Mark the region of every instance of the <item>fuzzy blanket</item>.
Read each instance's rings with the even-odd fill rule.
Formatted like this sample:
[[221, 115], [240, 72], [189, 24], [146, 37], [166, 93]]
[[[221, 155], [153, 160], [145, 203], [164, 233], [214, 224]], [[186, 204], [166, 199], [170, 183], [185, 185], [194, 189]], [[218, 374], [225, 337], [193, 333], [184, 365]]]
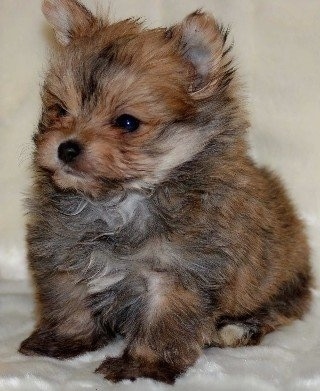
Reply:
[[133, 383], [126, 381], [115, 385], [106, 381], [99, 375], [92, 373], [106, 355], [115, 356], [120, 354], [124, 346], [124, 341], [119, 339], [102, 349], [93, 353], [88, 353], [72, 360], [60, 361], [51, 358], [41, 357], [30, 358], [17, 353], [18, 344], [29, 335], [33, 325], [32, 307], [33, 303], [30, 286], [22, 282], [9, 282], [1, 281], [0, 289], [0, 391], [70, 391], [89, 390], [140, 391], [144, 390], [157, 391], [171, 390], [196, 391], [209, 390], [222, 391], [273, 391], [277, 390], [304, 391], [320, 391], [320, 290], [313, 290], [314, 299], [312, 308], [303, 321], [297, 321], [265, 337], [261, 346], [229, 349], [210, 348], [205, 351], [194, 367], [177, 380], [174, 388], [148, 379], [139, 379]]

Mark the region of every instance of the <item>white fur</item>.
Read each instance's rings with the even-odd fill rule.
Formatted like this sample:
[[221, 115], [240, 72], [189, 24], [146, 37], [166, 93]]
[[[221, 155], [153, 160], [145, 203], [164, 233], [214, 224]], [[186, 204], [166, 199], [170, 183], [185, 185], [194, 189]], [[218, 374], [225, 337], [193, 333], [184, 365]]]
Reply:
[[88, 279], [88, 290], [90, 294], [91, 294], [103, 291], [109, 288], [113, 285], [120, 281], [125, 277], [127, 273], [126, 269], [114, 262], [111, 256], [108, 256], [107, 252], [98, 251], [94, 251], [91, 255], [89, 264], [84, 272], [90, 272], [90, 268], [95, 266], [96, 272]]
[[159, 157], [157, 164], [156, 177], [146, 178], [146, 182], [153, 183], [160, 183], [172, 169], [192, 159], [197, 153], [201, 151], [211, 135], [208, 133], [202, 133], [201, 135], [193, 129], [182, 129], [182, 131], [173, 132], [172, 137], [167, 142], [162, 144], [163, 150], [167, 152], [164, 155]]
[[116, 273], [110, 274], [108, 274], [105, 270], [100, 274], [102, 275], [97, 275], [94, 279], [90, 280], [88, 292], [91, 294], [97, 293], [103, 291], [110, 288], [115, 284], [122, 280], [125, 276], [125, 272], [121, 271]]
[[242, 339], [245, 334], [245, 329], [239, 325], [233, 324], [232, 324], [224, 326], [219, 332], [219, 335], [223, 342], [228, 346], [232, 346], [236, 344]]
[[160, 272], [150, 272], [149, 274], [148, 272], [147, 283], [147, 288], [149, 303], [149, 312], [152, 313], [157, 313], [157, 311], [165, 295], [165, 282], [164, 280], [167, 276]]
[[139, 219], [141, 226], [147, 220], [150, 214], [146, 204], [144, 195], [140, 193], [129, 192], [122, 197], [121, 195], [105, 202], [87, 200], [93, 209], [92, 219], [98, 218], [104, 220], [108, 227], [108, 233], [112, 234], [123, 228], [131, 222], [135, 215], [135, 214], [139, 212]]

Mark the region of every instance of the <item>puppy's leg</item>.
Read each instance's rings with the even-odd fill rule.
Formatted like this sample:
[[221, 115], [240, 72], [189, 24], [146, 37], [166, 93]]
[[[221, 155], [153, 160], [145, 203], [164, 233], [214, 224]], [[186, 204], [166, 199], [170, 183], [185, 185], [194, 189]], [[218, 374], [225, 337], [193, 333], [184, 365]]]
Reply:
[[250, 314], [238, 317], [232, 317], [228, 316], [222, 317], [218, 320], [216, 326], [218, 334], [219, 340], [218, 346], [223, 347], [229, 346], [234, 347], [238, 346], [255, 345], [259, 343], [264, 335], [272, 331], [281, 326], [291, 323], [293, 320], [301, 318], [306, 311], [310, 304], [311, 294], [309, 289], [311, 282], [310, 274], [307, 272], [298, 274], [291, 281], [284, 283], [278, 295], [271, 297], [269, 302], [259, 309]]
[[233, 347], [251, 345], [255, 345], [259, 343], [264, 334], [271, 330], [267, 330], [265, 326], [258, 317], [246, 318], [241, 317], [237, 318], [229, 317], [222, 317], [217, 323], [217, 332], [219, 340], [216, 346], [223, 347]]
[[83, 284], [78, 283], [75, 276], [65, 273], [60, 273], [50, 278], [48, 277], [36, 280], [38, 304], [38, 314], [39, 318], [34, 332], [25, 340], [21, 344], [19, 351], [26, 355], [44, 355], [62, 359], [70, 358], [78, 355], [90, 350], [94, 350], [106, 344], [112, 337], [112, 333], [105, 330], [101, 330], [93, 317], [89, 307], [86, 302], [87, 295], [86, 288]]
[[47, 329], [41, 325], [25, 340], [20, 344], [19, 352], [28, 356], [32, 356], [36, 355], [53, 357], [59, 359], [68, 359], [98, 348], [102, 345], [103, 338], [101, 337], [98, 339], [92, 336], [91, 337], [82, 335], [72, 336], [67, 336], [57, 333], [55, 328]]
[[181, 286], [176, 286], [165, 289], [165, 293], [157, 292], [157, 296], [150, 299], [141, 318], [135, 319], [136, 325], [134, 332], [129, 337], [129, 344], [123, 355], [117, 358], [107, 358], [96, 371], [102, 373], [106, 379], [116, 382], [126, 379], [134, 380], [139, 377], [145, 377], [172, 384], [178, 376], [194, 363], [201, 353], [203, 345], [201, 330], [201, 321], [203, 317], [200, 302], [194, 293], [189, 292]]

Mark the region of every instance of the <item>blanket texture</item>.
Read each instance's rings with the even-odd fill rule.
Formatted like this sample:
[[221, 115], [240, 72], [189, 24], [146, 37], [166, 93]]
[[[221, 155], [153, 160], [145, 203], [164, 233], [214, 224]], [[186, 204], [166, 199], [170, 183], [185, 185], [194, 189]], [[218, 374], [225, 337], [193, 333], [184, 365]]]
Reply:
[[[313, 290], [314, 297], [312, 309], [303, 321], [298, 321], [265, 337], [261, 345], [252, 347], [229, 349], [210, 348], [206, 350], [196, 364], [175, 383], [174, 390], [193, 391], [213, 390], [218, 391], [273, 391], [278, 390], [303, 391], [320, 390], [320, 290]], [[32, 314], [33, 302], [30, 288], [24, 282], [2, 282], [0, 293], [0, 391], [65, 391], [96, 390], [139, 391], [144, 390], [157, 391], [172, 390], [172, 386], [161, 384], [148, 379], [139, 379], [132, 383], [128, 381], [114, 385], [103, 380], [102, 376], [92, 373], [106, 355], [115, 356], [120, 354], [124, 346], [123, 340], [118, 340], [101, 350], [83, 355], [71, 360], [61, 361], [44, 357], [29, 358], [16, 353], [21, 340], [28, 336], [34, 321]]]
[[[16, 352], [20, 342], [30, 334], [34, 324], [32, 288], [29, 282], [25, 258], [23, 209], [21, 200], [27, 188], [30, 175], [27, 169], [32, 150], [31, 137], [40, 113], [39, 85], [44, 67], [48, 44], [53, 37], [40, 12], [41, 0], [0, 0], [0, 7], [0, 142], [0, 373], [0, 391], [36, 391], [123, 390], [134, 391], [147, 390], [156, 391], [169, 390], [198, 391], [205, 390], [252, 391], [297, 391], [320, 390], [320, 180], [319, 128], [320, 120], [319, 70], [320, 58], [320, 4], [319, 0], [238, 0], [190, 0], [186, 1], [166, 0], [119, 0], [111, 2], [110, 13], [112, 18], [123, 18], [136, 15], [146, 17], [149, 26], [170, 25], [200, 7], [215, 14], [226, 25], [230, 24], [235, 41], [234, 52], [245, 84], [252, 126], [250, 133], [252, 153], [260, 164], [265, 164], [278, 172], [283, 179], [302, 217], [306, 221], [312, 252], [312, 260], [315, 278], [312, 309], [304, 318], [265, 337], [258, 347], [227, 349], [210, 348], [206, 350], [196, 364], [171, 387], [145, 379], [113, 385], [92, 372], [107, 355], [119, 355], [125, 346], [123, 340], [119, 339], [103, 349], [71, 360], [63, 361], [42, 357], [25, 357]], [[93, 11], [98, 0], [84, 0]], [[107, 10], [109, 0], [99, 0]]]

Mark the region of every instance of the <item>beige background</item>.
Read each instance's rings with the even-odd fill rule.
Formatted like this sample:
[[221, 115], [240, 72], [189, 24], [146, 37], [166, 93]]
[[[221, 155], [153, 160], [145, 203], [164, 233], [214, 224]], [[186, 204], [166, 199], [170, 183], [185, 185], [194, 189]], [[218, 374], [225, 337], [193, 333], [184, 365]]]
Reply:
[[[235, 42], [236, 60], [245, 83], [252, 126], [250, 137], [252, 151], [258, 162], [273, 168], [282, 176], [303, 218], [307, 221], [310, 238], [313, 249], [313, 261], [317, 275], [320, 276], [320, 155], [319, 151], [320, 135], [320, 46], [320, 0], [157, 0], [118, 0], [110, 3], [111, 17], [118, 18], [136, 15], [146, 17], [150, 26], [175, 23], [189, 12], [201, 7], [213, 13], [225, 24], [230, 24]], [[1, 98], [0, 117], [0, 278], [23, 279], [27, 277], [24, 255], [23, 209], [21, 200], [27, 187], [29, 173], [27, 169], [32, 149], [30, 137], [35, 128], [40, 111], [39, 88], [45, 65], [49, 31], [40, 10], [41, 0], [0, 0], [0, 94]], [[95, 9], [97, 1], [87, 0], [86, 4]], [[100, 0], [107, 9], [109, 2]]]

